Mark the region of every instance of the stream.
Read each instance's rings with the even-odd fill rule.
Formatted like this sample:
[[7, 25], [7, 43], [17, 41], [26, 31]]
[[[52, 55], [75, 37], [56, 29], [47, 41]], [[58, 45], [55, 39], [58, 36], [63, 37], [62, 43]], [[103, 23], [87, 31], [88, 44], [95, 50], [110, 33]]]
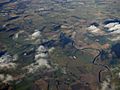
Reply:
[[99, 66], [104, 67], [102, 68], [105, 68], [100, 70], [98, 75], [99, 81], [100, 82], [102, 82], [102, 73], [107, 70], [108, 71], [111, 73], [110, 77], [111, 76], [112, 79], [112, 74], [111, 71], [108, 65], [98, 63], [97, 61], [99, 56], [102, 54], [102, 49], [100, 50], [101, 49], [88, 48], [84, 48], [82, 49], [78, 49], [81, 50], [88, 50], [89, 49], [98, 51], [98, 53], [94, 58], [92, 61], [93, 64]]

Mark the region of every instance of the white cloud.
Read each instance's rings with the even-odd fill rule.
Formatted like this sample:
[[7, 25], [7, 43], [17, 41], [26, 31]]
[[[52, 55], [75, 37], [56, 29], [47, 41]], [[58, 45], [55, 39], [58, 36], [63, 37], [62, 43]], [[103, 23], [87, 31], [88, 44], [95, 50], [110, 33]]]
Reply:
[[12, 78], [14, 77], [8, 74], [4, 75], [5, 74], [0, 74], [0, 81], [4, 82], [5, 83], [11, 81], [15, 80]]
[[12, 63], [4, 63], [0, 64], [0, 70], [7, 69], [15, 69], [17, 65], [16, 64], [11, 62]]
[[88, 27], [88, 32], [89, 32], [96, 35], [103, 35], [104, 33], [102, 30], [94, 25], [92, 25]]
[[35, 60], [39, 59], [40, 58], [44, 58], [48, 57], [48, 54], [46, 53], [40, 53], [36, 55], [35, 56]]
[[45, 66], [48, 68], [50, 68], [50, 67], [47, 60], [45, 59], [40, 59], [35, 62], [38, 63], [40, 67]]
[[2, 82], [6, 82], [13, 81], [13, 77], [11, 75], [7, 74], [4, 81]]
[[117, 22], [113, 23], [110, 23], [104, 26], [104, 27], [109, 28], [115, 27], [113, 26], [120, 24]]
[[26, 68], [23, 68], [28, 70], [28, 73], [33, 73], [40, 69], [40, 68], [45, 67], [50, 68], [50, 64], [49, 66], [47, 58], [48, 57], [48, 53], [46, 51], [48, 50], [42, 45], [41, 45], [36, 49], [35, 60], [34, 58], [35, 62], [36, 63], [33, 63], [25, 67]]
[[118, 30], [119, 29], [120, 31], [120, 24], [119, 24], [115, 25], [115, 26], [110, 28], [109, 30], [111, 31], [114, 30]]
[[101, 90], [107, 90], [109, 83], [106, 81], [105, 80], [102, 84], [102, 86]]
[[41, 32], [39, 31], [35, 31], [31, 36], [32, 41], [33, 40], [37, 39], [41, 37]]
[[48, 50], [42, 45], [40, 45], [37, 49], [36, 51], [41, 53], [42, 52], [46, 52]]
[[4, 74], [0, 74], [0, 81], [3, 81], [5, 77]]

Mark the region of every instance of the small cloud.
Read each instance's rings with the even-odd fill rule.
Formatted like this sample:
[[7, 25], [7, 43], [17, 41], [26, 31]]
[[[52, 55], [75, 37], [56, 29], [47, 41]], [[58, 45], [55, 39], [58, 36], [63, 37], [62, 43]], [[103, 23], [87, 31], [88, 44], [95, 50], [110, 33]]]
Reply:
[[41, 32], [39, 31], [35, 31], [31, 36], [32, 41], [33, 40], [37, 39], [41, 37]]

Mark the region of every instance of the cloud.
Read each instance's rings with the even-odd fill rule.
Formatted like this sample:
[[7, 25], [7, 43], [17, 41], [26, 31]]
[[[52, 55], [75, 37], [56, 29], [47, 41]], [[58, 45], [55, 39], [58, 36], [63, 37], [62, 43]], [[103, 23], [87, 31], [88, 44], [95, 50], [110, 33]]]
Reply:
[[47, 60], [45, 59], [40, 59], [35, 62], [38, 63], [39, 66], [47, 66], [45, 67], [50, 68], [50, 65], [49, 65]]
[[47, 59], [48, 55], [48, 51], [47, 53], [48, 50], [42, 45], [40, 45], [36, 50], [35, 59], [34, 60], [35, 62], [25, 67], [26, 68], [23, 68], [28, 70], [28, 73], [33, 73], [37, 71], [38, 70], [43, 67], [50, 68], [50, 66]]
[[96, 35], [104, 35], [104, 32], [99, 28], [94, 25], [89, 26], [87, 29], [88, 29], [88, 33], [89, 32]]
[[106, 81], [105, 80], [102, 84], [102, 86], [101, 90], [108, 90], [108, 85], [110, 84]]
[[15, 80], [12, 78], [14, 77], [8, 74], [4, 75], [5, 74], [0, 74], [0, 81], [4, 82], [5, 83], [11, 81]]
[[113, 23], [110, 23], [105, 25], [104, 27], [106, 28], [110, 28], [115, 27], [113, 26], [120, 24], [117, 22]]
[[0, 59], [0, 70], [5, 69], [15, 69], [17, 65], [15, 65], [17, 64], [12, 62], [15, 61], [18, 59], [16, 55], [13, 56], [13, 57], [8, 54], [3, 55]]
[[37, 49], [36, 51], [41, 53], [42, 52], [46, 52], [48, 50], [42, 45], [40, 45]]
[[4, 70], [9, 69], [15, 69], [17, 65], [16, 64], [11, 62], [12, 63], [4, 63], [0, 64], [0, 70], [6, 69]]
[[39, 31], [35, 31], [31, 36], [32, 41], [33, 40], [37, 39], [41, 37], [41, 32]]

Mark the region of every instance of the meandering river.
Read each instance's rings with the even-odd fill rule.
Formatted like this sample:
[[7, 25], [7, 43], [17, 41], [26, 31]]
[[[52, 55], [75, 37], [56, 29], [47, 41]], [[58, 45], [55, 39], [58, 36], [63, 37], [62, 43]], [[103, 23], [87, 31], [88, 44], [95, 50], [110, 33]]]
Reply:
[[98, 74], [99, 83], [100, 82], [104, 81], [102, 79], [102, 73], [106, 71], [106, 70], [110, 72], [111, 75], [110, 76], [112, 79], [112, 74], [110, 69], [108, 65], [102, 64], [101, 64], [98, 62], [97, 61], [99, 57], [102, 53], [102, 49], [98, 49], [90, 48], [85, 48], [81, 49], [77, 48], [77, 49], [82, 50], [94, 50], [98, 51], [98, 53], [94, 58], [92, 61], [93, 65], [95, 65], [103, 67], [105, 69], [101, 69]]

